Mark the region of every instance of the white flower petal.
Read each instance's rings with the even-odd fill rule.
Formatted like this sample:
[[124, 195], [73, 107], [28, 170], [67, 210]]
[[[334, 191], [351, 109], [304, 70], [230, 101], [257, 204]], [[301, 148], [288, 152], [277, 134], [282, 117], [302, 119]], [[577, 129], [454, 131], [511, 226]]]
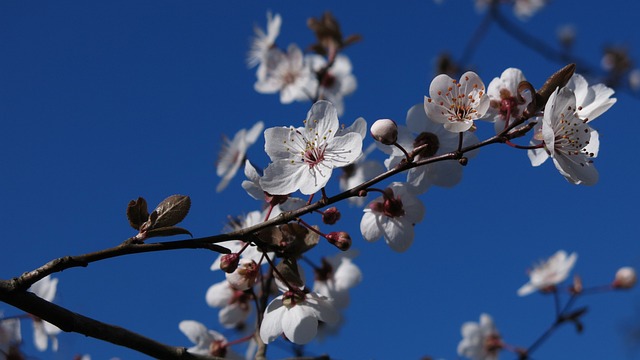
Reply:
[[285, 336], [291, 341], [297, 344], [305, 344], [310, 342], [317, 335], [318, 319], [310, 314], [305, 306], [292, 306], [284, 315], [282, 319], [282, 326]]

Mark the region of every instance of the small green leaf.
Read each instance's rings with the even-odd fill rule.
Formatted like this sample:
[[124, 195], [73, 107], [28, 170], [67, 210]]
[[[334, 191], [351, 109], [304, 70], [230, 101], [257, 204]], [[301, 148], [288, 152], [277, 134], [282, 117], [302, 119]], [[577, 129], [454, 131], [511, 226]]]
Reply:
[[147, 203], [145, 199], [140, 197], [136, 200], [131, 200], [127, 207], [126, 214], [130, 225], [135, 229], [139, 231], [143, 223], [148, 220], [149, 216], [147, 207]]

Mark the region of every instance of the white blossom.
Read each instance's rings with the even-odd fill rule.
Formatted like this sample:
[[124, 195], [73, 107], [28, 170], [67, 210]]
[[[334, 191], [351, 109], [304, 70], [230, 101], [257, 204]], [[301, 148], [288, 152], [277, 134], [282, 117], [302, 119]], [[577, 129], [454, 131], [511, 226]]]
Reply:
[[[0, 359], [4, 359], [3, 355], [8, 354], [12, 351], [15, 351], [22, 341], [21, 327], [20, 318], [9, 318], [7, 319], [0, 320]], [[1, 312], [0, 316], [2, 316]]]
[[274, 195], [283, 195], [292, 193], [297, 190], [306, 195], [314, 194], [326, 185], [330, 178], [334, 168], [346, 166], [355, 161], [362, 151], [362, 137], [358, 132], [352, 131], [338, 135], [339, 125], [335, 107], [328, 101], [319, 101], [314, 104], [309, 112], [305, 121], [305, 127], [295, 128], [278, 127], [267, 129], [265, 133], [265, 149], [272, 161], [265, 170], [263, 176], [260, 180], [260, 185], [264, 191]]
[[523, 296], [530, 294], [538, 290], [544, 290], [559, 284], [567, 278], [577, 259], [577, 255], [575, 252], [568, 256], [566, 252], [562, 250], [557, 252], [546, 261], [542, 262], [533, 268], [529, 273], [530, 281], [524, 285], [517, 291], [518, 295]]
[[[340, 54], [336, 56], [332, 65], [323, 76], [319, 85], [319, 99], [327, 100], [333, 103], [337, 110], [338, 116], [342, 115], [344, 111], [344, 102], [343, 98], [353, 93], [357, 87], [357, 82], [355, 77], [352, 73], [352, 66], [349, 58], [345, 55]], [[312, 69], [317, 73], [326, 67], [327, 61], [325, 57], [316, 54], [306, 55]]]
[[275, 41], [279, 34], [282, 21], [280, 14], [271, 15], [271, 12], [267, 12], [267, 23], [266, 32], [257, 26], [254, 26], [254, 31], [255, 35], [252, 39], [251, 46], [247, 62], [250, 67], [258, 66], [257, 75], [258, 79], [263, 79], [266, 77], [267, 69], [266, 61], [269, 50], [275, 46]]
[[503, 345], [498, 331], [490, 315], [482, 313], [480, 317], [480, 322], [467, 322], [462, 325], [461, 332], [463, 338], [458, 345], [457, 352], [459, 356], [463, 356], [472, 360], [494, 360], [498, 359], [498, 354]]
[[225, 189], [229, 182], [235, 175], [240, 166], [245, 160], [246, 153], [248, 149], [257, 139], [262, 132], [264, 125], [262, 121], [258, 121], [250, 130], [243, 129], [237, 132], [232, 141], [223, 136], [223, 144], [218, 159], [216, 169], [217, 176], [222, 178], [216, 189], [217, 193]]
[[[416, 155], [413, 161], [419, 161], [430, 157], [437, 156], [456, 151], [458, 147], [460, 134], [447, 131], [439, 124], [432, 121], [426, 114], [422, 104], [418, 104], [410, 108], [407, 114], [407, 126], [399, 126], [398, 144], [408, 151], [412, 151], [419, 146], [428, 145]], [[407, 171], [407, 182], [411, 187], [411, 191], [416, 194], [424, 193], [432, 185], [444, 187], [452, 187], [459, 183], [462, 178], [463, 167], [458, 161], [446, 160], [416, 167]], [[404, 153], [398, 151], [396, 147], [378, 145], [384, 152], [392, 154], [385, 162], [387, 169], [391, 169], [398, 165], [405, 157]], [[462, 146], [466, 147], [478, 142], [477, 136], [471, 132], [465, 132], [463, 136]], [[471, 158], [477, 155], [477, 151], [466, 152], [465, 157]]]
[[484, 85], [480, 77], [475, 73], [470, 71], [463, 74], [458, 82], [445, 74], [441, 74], [435, 77], [430, 84], [429, 93], [430, 97], [424, 97], [424, 105], [427, 116], [437, 123], [441, 123], [449, 131], [457, 133], [466, 131], [472, 128], [475, 119], [481, 119], [489, 109], [490, 101], [486, 94]]
[[345, 252], [341, 252], [331, 257], [323, 258], [321, 267], [316, 270], [315, 283], [314, 281], [313, 291], [329, 298], [333, 299], [333, 304], [336, 308], [341, 309], [346, 308], [349, 303], [349, 295], [348, 290], [360, 283], [362, 279], [362, 273], [358, 266], [354, 264], [352, 260], [355, 254], [352, 250]]
[[263, 320], [260, 329], [260, 336], [263, 342], [270, 343], [284, 333], [287, 339], [296, 344], [305, 344], [310, 342], [317, 334], [319, 321], [327, 323], [331, 325], [337, 323], [340, 317], [338, 312], [334, 307], [329, 299], [314, 292], [308, 292], [302, 289], [297, 289], [294, 291], [286, 291], [281, 295], [271, 301], [265, 310]]
[[[588, 124], [610, 108], [617, 100], [616, 98], [611, 98], [615, 91], [601, 83], [589, 86], [584, 77], [575, 73], [565, 87], [571, 90], [575, 96], [575, 116]], [[582, 152], [590, 158], [594, 158], [598, 156], [599, 148], [599, 133], [589, 127], [589, 137], [585, 143]], [[543, 148], [532, 149], [528, 151], [528, 156], [533, 166], [538, 166], [545, 162], [551, 155], [544, 146]], [[540, 145], [544, 139], [542, 132], [543, 123], [538, 123], [534, 129], [534, 137], [531, 141], [531, 145]], [[595, 172], [595, 169], [591, 164], [588, 171]], [[576, 182], [569, 179], [567, 179], [572, 182]]]
[[[34, 317], [33, 324], [35, 347], [40, 351], [45, 351], [48, 347], [48, 341], [51, 340], [51, 347], [53, 351], [57, 351], [58, 347], [58, 341], [56, 336], [61, 332], [61, 329], [50, 323]], [[47, 275], [47, 276], [33, 284], [30, 288], [31, 292], [47, 301], [52, 302], [55, 297], [57, 289], [58, 279]]]
[[202, 323], [192, 320], [184, 320], [179, 323], [179, 328], [195, 346], [187, 349], [189, 353], [197, 355], [206, 355], [222, 357], [222, 358], [240, 360], [244, 359], [240, 354], [236, 353], [227, 346], [228, 342], [224, 336], [216, 331], [207, 329]]
[[291, 44], [288, 48], [287, 54], [277, 48], [273, 48], [268, 51], [266, 61], [264, 62], [266, 69], [262, 78], [259, 77], [254, 87], [257, 92], [265, 94], [280, 93], [280, 102], [283, 104], [288, 104], [294, 101], [303, 101], [312, 99], [318, 86], [318, 82], [308, 63], [305, 60], [301, 50], [295, 44]]
[[360, 225], [360, 229], [365, 240], [372, 242], [384, 237], [385, 241], [394, 251], [403, 252], [407, 250], [413, 242], [414, 236], [414, 225], [422, 220], [425, 213], [425, 207], [418, 198], [409, 191], [409, 187], [403, 183], [394, 182], [388, 188], [384, 190], [384, 195], [375, 199], [365, 207], [363, 216]]
[[527, 81], [521, 70], [516, 68], [509, 68], [504, 70], [499, 78], [494, 78], [489, 84], [487, 91], [490, 101], [490, 105], [487, 114], [494, 122], [495, 133], [498, 133], [504, 129], [507, 115], [511, 123], [519, 117], [530, 103], [531, 97], [522, 101], [518, 101], [518, 85], [523, 81]]
[[542, 121], [534, 130], [534, 140], [531, 144], [537, 144], [542, 139], [543, 149], [529, 150], [528, 154], [533, 166], [537, 166], [544, 162], [548, 156], [552, 158], [557, 169], [569, 182], [576, 184], [593, 185], [598, 181], [598, 173], [591, 159], [597, 156], [599, 146], [598, 133], [589, 126], [586, 121], [578, 117], [576, 102], [576, 98], [573, 91], [566, 87], [554, 91], [548, 100], [546, 104]]
[[214, 284], [207, 290], [205, 298], [208, 305], [215, 308], [220, 308], [218, 315], [219, 322], [226, 328], [234, 328], [243, 324], [250, 314], [251, 310], [251, 301], [248, 295], [241, 291], [233, 288], [226, 279], [221, 282]]

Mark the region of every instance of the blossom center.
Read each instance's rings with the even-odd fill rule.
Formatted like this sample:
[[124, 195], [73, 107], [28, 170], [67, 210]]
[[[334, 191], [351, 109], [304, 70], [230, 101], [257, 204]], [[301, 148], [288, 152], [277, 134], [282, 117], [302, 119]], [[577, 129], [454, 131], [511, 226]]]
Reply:
[[283, 294], [283, 305], [289, 309], [300, 303], [304, 301], [306, 297], [306, 294], [302, 291], [288, 291]]
[[326, 144], [318, 146], [314, 146], [314, 144], [307, 144], [307, 148], [305, 152], [304, 151], [303, 161], [309, 165], [309, 168], [312, 168], [325, 159], [324, 155], [325, 155]]

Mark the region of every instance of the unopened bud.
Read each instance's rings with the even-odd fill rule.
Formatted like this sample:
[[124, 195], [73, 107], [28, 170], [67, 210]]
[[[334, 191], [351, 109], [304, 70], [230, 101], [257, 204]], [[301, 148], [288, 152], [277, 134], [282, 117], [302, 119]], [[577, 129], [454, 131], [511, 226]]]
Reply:
[[259, 267], [257, 263], [253, 260], [246, 259], [242, 259], [239, 263], [236, 270], [234, 272], [226, 274], [226, 278], [230, 285], [234, 288], [238, 290], [243, 291], [247, 290], [252, 287], [256, 282], [258, 277], [259, 271]]
[[382, 144], [389, 145], [396, 143], [398, 135], [398, 129], [396, 124], [393, 120], [389, 119], [379, 119], [373, 123], [370, 129], [370, 133], [375, 140], [381, 142]]
[[220, 269], [225, 272], [227, 273], [231, 273], [235, 271], [237, 267], [239, 262], [240, 256], [238, 253], [232, 253], [230, 254], [226, 254], [222, 256], [220, 263]]
[[468, 158], [466, 157], [461, 157], [458, 161], [460, 165], [465, 166], [466, 166], [468, 162]]
[[630, 289], [636, 284], [637, 280], [637, 275], [635, 269], [631, 267], [622, 267], [616, 272], [614, 280], [612, 286], [619, 289]]
[[325, 224], [332, 225], [336, 223], [341, 217], [341, 213], [339, 211], [336, 207], [331, 207], [323, 212], [322, 219]]
[[349, 249], [352, 243], [352, 241], [348, 233], [344, 232], [332, 232], [328, 234], [327, 233], [326, 237], [328, 241], [342, 251], [345, 251]]
[[571, 292], [574, 294], [579, 294], [582, 292], [583, 288], [583, 286], [581, 278], [579, 275], [575, 275], [573, 281], [573, 285], [571, 289]]

